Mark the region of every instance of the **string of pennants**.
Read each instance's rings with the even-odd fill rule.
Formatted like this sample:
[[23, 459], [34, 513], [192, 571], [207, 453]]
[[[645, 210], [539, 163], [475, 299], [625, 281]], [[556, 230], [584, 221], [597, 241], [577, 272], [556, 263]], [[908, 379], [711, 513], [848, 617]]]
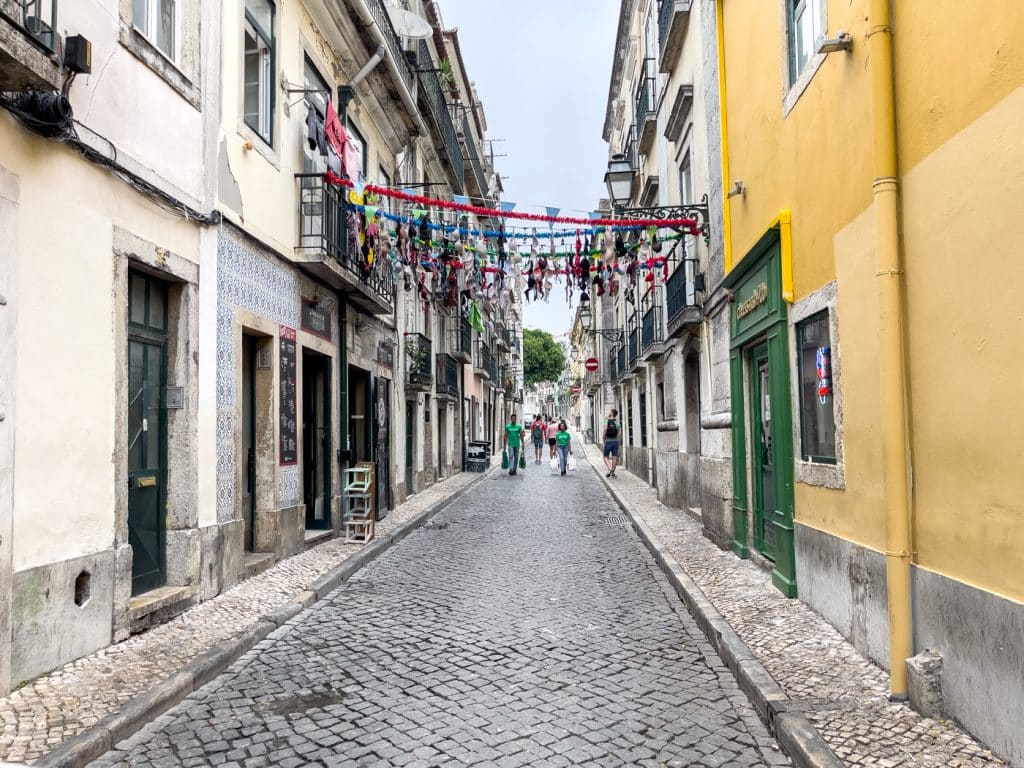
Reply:
[[[524, 292], [525, 301], [547, 301], [562, 288], [570, 307], [577, 293], [582, 301], [591, 290], [597, 296], [612, 294], [643, 281], [651, 291], [659, 279], [667, 282], [671, 260], [662, 252], [665, 245], [699, 233], [698, 222], [692, 219], [613, 219], [594, 214], [587, 218], [558, 215], [561, 210], [549, 207], [544, 215], [512, 210], [515, 203], [499, 203], [499, 209], [472, 205], [462, 196], [447, 200], [414, 194], [409, 191], [351, 181], [328, 170], [324, 181], [348, 190], [346, 216], [347, 251], [366, 279], [376, 270], [390, 268], [394, 282], [408, 291], [416, 291], [423, 302], [437, 301], [449, 309], [458, 309], [478, 331], [484, 330], [478, 302], [491, 301], [504, 310], [515, 291]], [[508, 231], [507, 221], [549, 224], [549, 231]], [[457, 224], [430, 221], [430, 208], [462, 214]], [[380, 206], [380, 197], [406, 202], [410, 215], [400, 215]], [[468, 214], [499, 221], [497, 229], [470, 228]], [[554, 229], [555, 224], [577, 224], [575, 229]], [[626, 292], [627, 301], [635, 301], [635, 290]], [[662, 229], [674, 230], [660, 237]], [[564, 249], [555, 248], [558, 240]]]

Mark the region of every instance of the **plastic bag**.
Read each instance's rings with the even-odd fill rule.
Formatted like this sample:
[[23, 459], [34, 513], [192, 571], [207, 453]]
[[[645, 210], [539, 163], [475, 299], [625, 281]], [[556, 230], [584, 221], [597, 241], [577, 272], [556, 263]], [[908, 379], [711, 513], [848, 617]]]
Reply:
[[509, 469], [509, 458], [507, 450], [503, 448], [502, 452], [502, 456], [501, 467], [504, 471]]
[[556, 473], [560, 473], [560, 466], [559, 461], [557, 457], [552, 457], [549, 462], [549, 465], [552, 472]]
[[567, 471], [573, 471], [577, 469], [577, 463], [574, 455], [570, 453], [567, 459]]

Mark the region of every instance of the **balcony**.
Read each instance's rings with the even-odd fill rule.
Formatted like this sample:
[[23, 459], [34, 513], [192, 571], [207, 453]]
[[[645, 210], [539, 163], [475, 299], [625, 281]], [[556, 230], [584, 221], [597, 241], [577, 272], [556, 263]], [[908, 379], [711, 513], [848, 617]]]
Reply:
[[392, 314], [394, 306], [395, 287], [391, 270], [385, 260], [377, 260], [371, 265], [366, 264], [359, 253], [349, 253], [348, 240], [348, 214], [343, 188], [326, 182], [320, 174], [296, 174], [299, 194], [299, 244], [295, 250], [295, 261], [306, 266], [309, 272], [346, 295], [350, 302], [372, 314]]
[[438, 397], [456, 399], [459, 395], [459, 373], [461, 365], [452, 355], [445, 353], [438, 353], [436, 357], [437, 363], [436, 379], [437, 383], [436, 392]]
[[667, 335], [671, 337], [696, 326], [701, 321], [702, 311], [696, 295], [704, 290], [704, 275], [698, 273], [699, 263], [698, 258], [684, 258], [677, 262], [666, 284], [666, 302], [668, 322]]
[[459, 318], [457, 325], [452, 331], [451, 351], [452, 356], [458, 361], [462, 363], [469, 363], [473, 362], [472, 329], [467, 318]]
[[659, 71], [663, 73], [670, 73], [675, 66], [685, 40], [693, 0], [659, 0]]
[[475, 373], [485, 379], [492, 380], [495, 376], [495, 362], [493, 354], [487, 344], [482, 341], [477, 341], [473, 363]]
[[639, 361], [640, 343], [640, 331], [638, 314], [634, 310], [630, 315], [627, 324], [626, 347], [627, 345], [627, 365], [630, 370], [636, 369]]
[[468, 113], [463, 116], [462, 127], [462, 135], [466, 151], [465, 155], [469, 159], [472, 172], [471, 177], [476, 184], [478, 196], [484, 198], [489, 192], [489, 186], [486, 180], [486, 176], [470, 125]]
[[644, 312], [641, 323], [640, 344], [642, 361], [646, 361], [650, 358], [661, 354], [664, 338], [664, 325], [662, 308], [660, 300], [660, 288], [656, 290], [654, 303]]
[[627, 372], [626, 363], [626, 342], [620, 342], [617, 346], [615, 352], [615, 357], [614, 380], [618, 380], [623, 378]]
[[465, 166], [463, 154], [460, 148], [457, 135], [446, 100], [444, 89], [438, 75], [438, 70], [426, 42], [421, 40], [418, 47], [419, 76], [423, 95], [429, 107], [433, 122], [438, 131], [440, 142], [445, 147], [445, 153], [455, 184], [456, 191], [461, 192], [465, 184]]
[[58, 0], [0, 0], [0, 92], [22, 91], [33, 88], [45, 91], [59, 90], [62, 82], [61, 70], [59, 57], [60, 39], [57, 32]]
[[639, 153], [647, 155], [657, 131], [657, 89], [654, 68], [654, 59], [645, 59], [642, 64], [640, 79], [637, 87], [635, 99], [635, 123]]
[[[414, 92], [414, 77], [406, 57], [405, 49], [400, 38], [395, 29], [383, 0], [365, 0], [366, 5], [385, 41], [390, 54], [394, 61], [400, 78], [410, 93]], [[376, 49], [376, 42], [369, 49], [370, 50]]]
[[418, 333], [405, 333], [406, 389], [429, 392], [433, 383], [432, 352], [432, 342], [425, 336]]

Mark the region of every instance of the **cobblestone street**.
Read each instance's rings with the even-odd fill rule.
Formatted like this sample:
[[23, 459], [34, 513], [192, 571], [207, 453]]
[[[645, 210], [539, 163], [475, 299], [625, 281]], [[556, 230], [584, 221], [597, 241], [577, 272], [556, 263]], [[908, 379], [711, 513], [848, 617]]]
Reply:
[[338, 590], [278, 630], [217, 679], [148, 726], [93, 765], [185, 766], [528, 765], [759, 766], [788, 765], [730, 674], [684, 609], [587, 464], [563, 479], [534, 464], [516, 478], [497, 471]]

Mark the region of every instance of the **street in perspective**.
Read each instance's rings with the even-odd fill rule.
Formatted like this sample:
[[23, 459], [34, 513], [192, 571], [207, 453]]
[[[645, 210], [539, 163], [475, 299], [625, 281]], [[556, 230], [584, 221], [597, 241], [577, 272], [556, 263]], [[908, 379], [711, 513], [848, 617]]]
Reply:
[[0, 0], [0, 767], [565, 766], [872, 768], [1024, 768], [1024, 410], [1013, 395], [1020, 377], [1024, 154], [1024, 8], [1018, 0], [903, 2], [887, 0]]

